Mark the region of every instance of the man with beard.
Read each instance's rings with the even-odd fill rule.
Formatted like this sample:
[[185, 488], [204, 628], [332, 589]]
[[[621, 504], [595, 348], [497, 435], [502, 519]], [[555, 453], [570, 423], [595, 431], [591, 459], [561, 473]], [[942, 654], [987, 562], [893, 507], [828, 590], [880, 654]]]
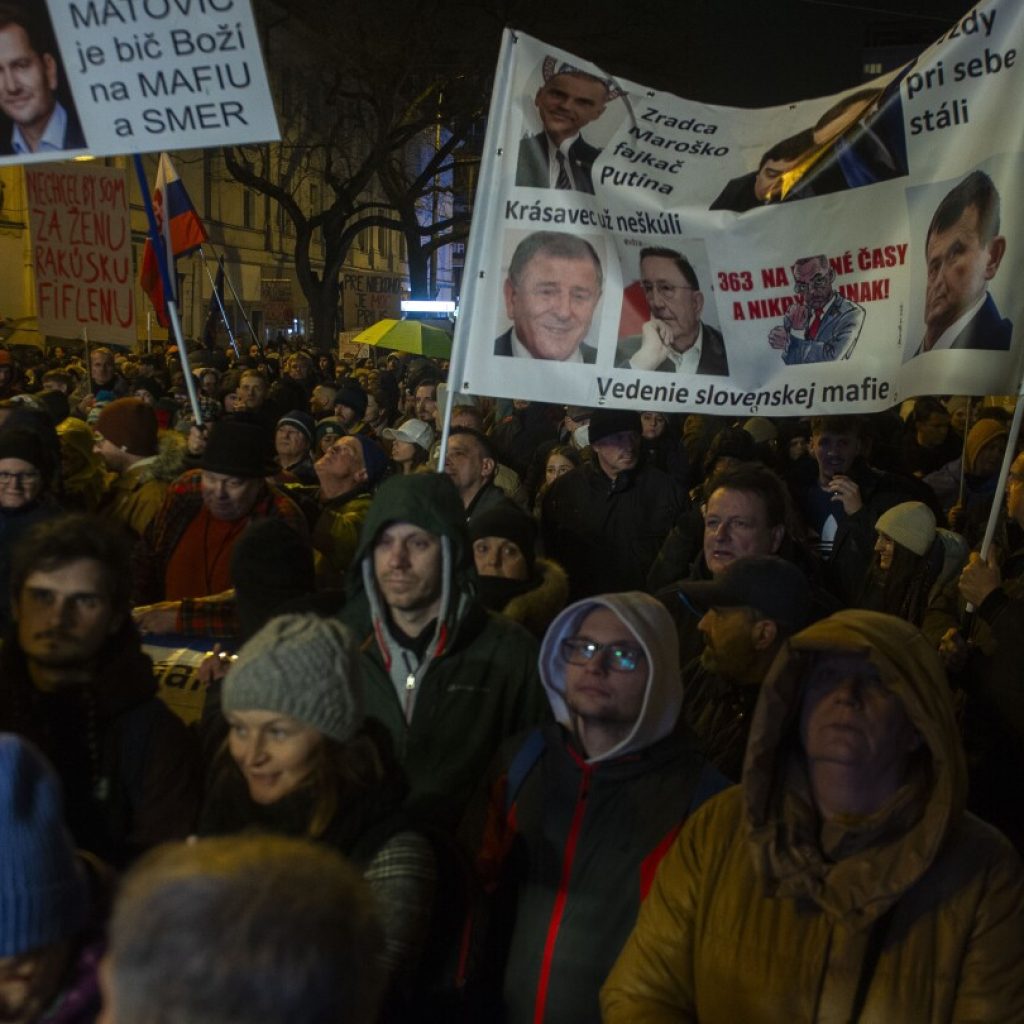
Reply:
[[53, 762], [64, 787], [69, 825], [78, 845], [115, 864], [122, 864], [147, 847], [166, 840], [184, 838], [192, 829], [200, 795], [193, 747], [185, 726], [157, 699], [151, 661], [141, 650], [140, 639], [129, 614], [130, 574], [127, 543], [118, 527], [93, 517], [73, 515], [41, 524], [28, 533], [16, 552], [12, 575], [14, 626], [0, 652], [0, 731], [15, 732], [33, 741]]

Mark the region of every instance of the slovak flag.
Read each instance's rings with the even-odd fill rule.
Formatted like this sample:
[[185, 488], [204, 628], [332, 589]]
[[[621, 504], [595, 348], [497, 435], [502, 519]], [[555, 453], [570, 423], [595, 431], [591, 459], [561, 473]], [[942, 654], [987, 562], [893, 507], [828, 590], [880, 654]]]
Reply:
[[[161, 153], [152, 197], [155, 216], [165, 249], [172, 288], [176, 287], [175, 258], [193, 252], [209, 237], [168, 155]], [[159, 324], [164, 327], [170, 326], [154, 240], [148, 236], [143, 250], [140, 283], [152, 302]]]

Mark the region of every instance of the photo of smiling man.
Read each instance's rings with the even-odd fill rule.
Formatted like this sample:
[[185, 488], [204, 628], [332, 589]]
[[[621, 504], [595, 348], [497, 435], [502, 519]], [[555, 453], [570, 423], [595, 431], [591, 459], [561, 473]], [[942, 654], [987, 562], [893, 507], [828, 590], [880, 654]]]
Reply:
[[86, 143], [78, 117], [70, 97], [62, 92], [60, 79], [62, 70], [59, 54], [42, 4], [33, 5], [32, 14], [17, 4], [0, 2], [0, 113], [0, 156], [84, 149]]
[[520, 143], [515, 184], [519, 186], [573, 190], [593, 194], [592, 167], [601, 150], [582, 139], [581, 130], [602, 115], [609, 101], [618, 95], [605, 80], [564, 63], [557, 64], [549, 57], [543, 68], [544, 81], [536, 93], [534, 100], [543, 128], [541, 132], [523, 138]]
[[599, 257], [591, 243], [567, 233], [542, 231], [530, 234], [518, 244], [513, 254], [504, 286], [505, 313], [513, 326], [495, 340], [494, 355], [584, 363], [594, 363], [597, 349], [585, 342], [602, 293], [603, 273]]

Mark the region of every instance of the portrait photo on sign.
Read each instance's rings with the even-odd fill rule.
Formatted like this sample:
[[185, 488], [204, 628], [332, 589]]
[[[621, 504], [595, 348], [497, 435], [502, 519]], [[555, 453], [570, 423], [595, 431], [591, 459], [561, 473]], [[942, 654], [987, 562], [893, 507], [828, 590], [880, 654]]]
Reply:
[[501, 293], [493, 352], [498, 356], [593, 364], [596, 359], [608, 255], [603, 238], [596, 235], [580, 235], [559, 231], [518, 231], [506, 231], [503, 254]]
[[711, 289], [710, 272], [706, 249], [702, 240], [644, 238], [642, 249], [629, 248], [623, 262], [625, 285], [614, 365], [623, 369], [723, 376], [729, 375], [727, 346], [720, 329]]
[[1008, 204], [1015, 200], [1014, 192], [1005, 186], [1006, 174], [990, 167], [972, 170], [960, 178], [906, 190], [911, 234], [912, 299], [904, 360], [948, 350], [1009, 352], [1013, 337], [1013, 322], [1006, 312], [1019, 276], [1019, 259], [1015, 254], [1015, 240], [1003, 233]]
[[568, 190], [594, 194], [592, 167], [604, 145], [617, 129], [626, 113], [623, 90], [611, 79], [576, 66], [553, 56], [547, 56], [535, 73], [529, 76], [523, 87], [523, 132], [518, 142], [515, 184], [522, 187]]
[[20, 162], [31, 157], [52, 158], [54, 154], [86, 149], [87, 145], [76, 107], [69, 89], [64, 67], [46, 6], [41, 0], [31, 3], [0, 2], [0, 158], [15, 157], [19, 159], [3, 162]]
[[740, 213], [775, 202], [792, 201], [839, 192], [907, 176], [908, 167], [900, 85], [911, 64], [887, 81], [882, 78], [833, 100], [816, 118], [765, 147], [756, 165], [748, 173], [729, 180], [709, 208]]

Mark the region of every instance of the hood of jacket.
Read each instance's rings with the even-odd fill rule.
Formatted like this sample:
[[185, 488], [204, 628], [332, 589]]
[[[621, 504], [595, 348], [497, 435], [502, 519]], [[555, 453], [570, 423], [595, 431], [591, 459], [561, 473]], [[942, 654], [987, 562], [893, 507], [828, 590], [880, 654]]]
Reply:
[[[810, 898], [831, 916], [855, 928], [867, 927], [887, 910], [931, 866], [949, 832], [963, 814], [967, 782], [966, 767], [945, 672], [934, 649], [914, 626], [896, 617], [866, 610], [846, 610], [823, 619], [794, 636], [778, 655], [765, 680], [751, 726], [742, 782], [748, 831], [757, 867], [771, 895]], [[822, 824], [814, 804], [799, 735], [803, 685], [815, 655], [824, 652], [865, 653], [879, 672], [883, 685], [898, 698], [923, 742], [912, 757], [908, 781], [884, 807], [868, 818]]]
[[682, 691], [676, 631], [670, 615], [661, 603], [649, 595], [639, 592], [623, 592], [590, 597], [568, 606], [553, 621], [542, 642], [539, 664], [539, 673], [556, 721], [572, 733], [576, 731], [572, 711], [565, 698], [566, 663], [561, 653], [561, 641], [575, 634], [584, 618], [595, 608], [608, 608], [623, 622], [644, 650], [649, 670], [642, 706], [631, 732], [617, 745], [602, 755], [586, 759], [591, 764], [612, 760], [644, 749], [669, 735], [676, 725], [682, 706]]

